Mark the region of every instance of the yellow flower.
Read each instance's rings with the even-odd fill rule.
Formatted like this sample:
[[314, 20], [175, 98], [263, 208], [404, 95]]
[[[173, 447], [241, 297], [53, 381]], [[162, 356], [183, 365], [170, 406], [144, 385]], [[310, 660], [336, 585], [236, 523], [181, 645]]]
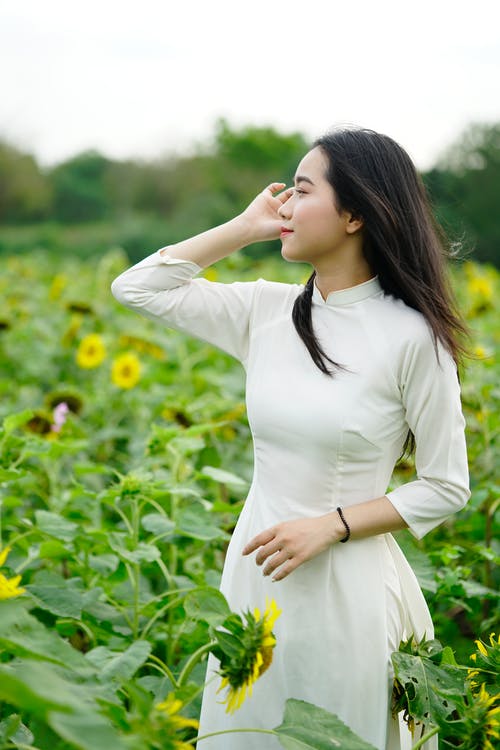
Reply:
[[496, 740], [500, 740], [500, 722], [498, 716], [500, 713], [500, 707], [499, 703], [500, 697], [500, 693], [490, 697], [483, 683], [476, 699], [476, 703], [483, 711], [483, 715], [481, 723], [485, 733], [482, 748], [482, 750], [494, 750], [498, 746], [496, 742], [494, 746], [490, 740], [492, 738]]
[[481, 654], [483, 654], [483, 656], [488, 656], [488, 653], [483, 643], [479, 640], [475, 640], [476, 647], [477, 647]]
[[[232, 713], [240, 708], [247, 696], [251, 696], [254, 684], [257, 680], [269, 667], [272, 661], [272, 655], [276, 640], [272, 632], [274, 624], [281, 612], [278, 608], [274, 599], [270, 600], [266, 596], [266, 608], [262, 616], [258, 608], [254, 609], [254, 614], [246, 613], [247, 624], [242, 634], [239, 638], [241, 649], [239, 655], [226, 659], [222, 649], [218, 649], [216, 655], [221, 657], [221, 666], [220, 673], [223, 678], [217, 692], [227, 688], [226, 698], [221, 702], [226, 704], [226, 713]], [[237, 634], [240, 629], [236, 628]]]
[[128, 389], [134, 387], [140, 379], [141, 365], [136, 355], [132, 353], [126, 353], [119, 356], [114, 360], [112, 368], [112, 380], [115, 385], [121, 388]]
[[468, 283], [468, 289], [470, 294], [480, 297], [485, 301], [491, 301], [493, 296], [493, 286], [490, 280], [481, 276], [475, 276], [470, 279]]
[[218, 272], [215, 268], [211, 267], [210, 267], [205, 270], [204, 274], [204, 278], [212, 282], [216, 281], [218, 277]]
[[102, 337], [98, 334], [89, 334], [81, 340], [77, 353], [76, 358], [77, 363], [81, 368], [90, 369], [97, 367], [102, 363], [106, 355], [106, 351]]
[[123, 347], [129, 347], [141, 353], [147, 353], [156, 359], [161, 360], [166, 360], [166, 353], [162, 348], [140, 337], [124, 334], [119, 337], [119, 345]]
[[[187, 728], [193, 728], [197, 730], [199, 726], [199, 721], [179, 715], [179, 712], [183, 705], [181, 700], [176, 699], [171, 692], [165, 700], [155, 705], [156, 710], [162, 712], [167, 720], [167, 726], [162, 728], [162, 732], [169, 730], [167, 736], [171, 737], [171, 735]], [[193, 750], [193, 745], [182, 740], [178, 739], [173, 739], [173, 747], [177, 750]]]
[[[20, 575], [8, 580], [4, 575], [0, 573], [0, 600], [2, 600], [15, 597], [25, 592], [25, 589], [18, 586], [21, 579]], [[4, 566], [11, 547], [5, 547], [3, 551], [0, 551], [0, 566]]]
[[68, 277], [64, 274], [56, 274], [53, 279], [49, 291], [49, 299], [52, 300], [58, 299], [66, 286], [68, 282]]

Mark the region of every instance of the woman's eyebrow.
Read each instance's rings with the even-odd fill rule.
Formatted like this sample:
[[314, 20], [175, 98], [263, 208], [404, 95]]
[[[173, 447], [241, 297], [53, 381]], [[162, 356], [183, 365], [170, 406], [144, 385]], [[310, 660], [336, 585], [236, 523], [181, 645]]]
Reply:
[[299, 175], [294, 178], [294, 182], [297, 184], [301, 182], [306, 182], [314, 186], [314, 184], [311, 179], [307, 177], [302, 175]]

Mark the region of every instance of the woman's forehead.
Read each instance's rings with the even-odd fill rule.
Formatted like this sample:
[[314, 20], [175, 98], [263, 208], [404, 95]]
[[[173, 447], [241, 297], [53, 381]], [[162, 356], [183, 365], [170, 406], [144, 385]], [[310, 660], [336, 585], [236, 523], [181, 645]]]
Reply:
[[295, 175], [295, 181], [298, 182], [300, 177], [305, 178], [307, 182], [314, 184], [325, 180], [325, 174], [328, 164], [325, 156], [319, 147], [315, 147], [305, 154], [298, 166]]

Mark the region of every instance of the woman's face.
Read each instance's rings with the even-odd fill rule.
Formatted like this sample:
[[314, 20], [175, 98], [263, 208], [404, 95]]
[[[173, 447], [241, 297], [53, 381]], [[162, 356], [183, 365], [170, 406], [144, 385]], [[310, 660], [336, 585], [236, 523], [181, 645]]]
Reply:
[[343, 211], [339, 213], [335, 206], [333, 188], [325, 177], [328, 166], [327, 158], [319, 147], [315, 147], [305, 155], [298, 166], [294, 181], [295, 187], [288, 190], [289, 197], [279, 210], [283, 223], [280, 238], [282, 242], [282, 255], [286, 260], [293, 261], [308, 262], [314, 265], [326, 256], [330, 256], [337, 251], [342, 250], [354, 232], [362, 226], [361, 220], [353, 220], [350, 213]]

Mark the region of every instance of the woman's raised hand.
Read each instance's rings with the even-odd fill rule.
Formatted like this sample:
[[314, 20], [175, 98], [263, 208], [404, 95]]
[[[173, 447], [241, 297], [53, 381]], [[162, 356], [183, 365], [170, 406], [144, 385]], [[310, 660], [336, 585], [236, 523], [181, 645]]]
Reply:
[[[290, 198], [293, 193], [293, 187], [283, 191], [285, 183], [274, 182], [267, 186], [263, 191], [259, 193], [249, 205], [242, 213], [239, 218], [245, 222], [248, 226], [248, 230], [252, 237], [252, 241], [263, 241], [275, 239], [279, 237], [281, 228], [284, 222], [284, 218], [279, 216], [278, 212], [282, 205]], [[275, 196], [275, 194], [281, 190], [282, 191], [279, 195]]]

